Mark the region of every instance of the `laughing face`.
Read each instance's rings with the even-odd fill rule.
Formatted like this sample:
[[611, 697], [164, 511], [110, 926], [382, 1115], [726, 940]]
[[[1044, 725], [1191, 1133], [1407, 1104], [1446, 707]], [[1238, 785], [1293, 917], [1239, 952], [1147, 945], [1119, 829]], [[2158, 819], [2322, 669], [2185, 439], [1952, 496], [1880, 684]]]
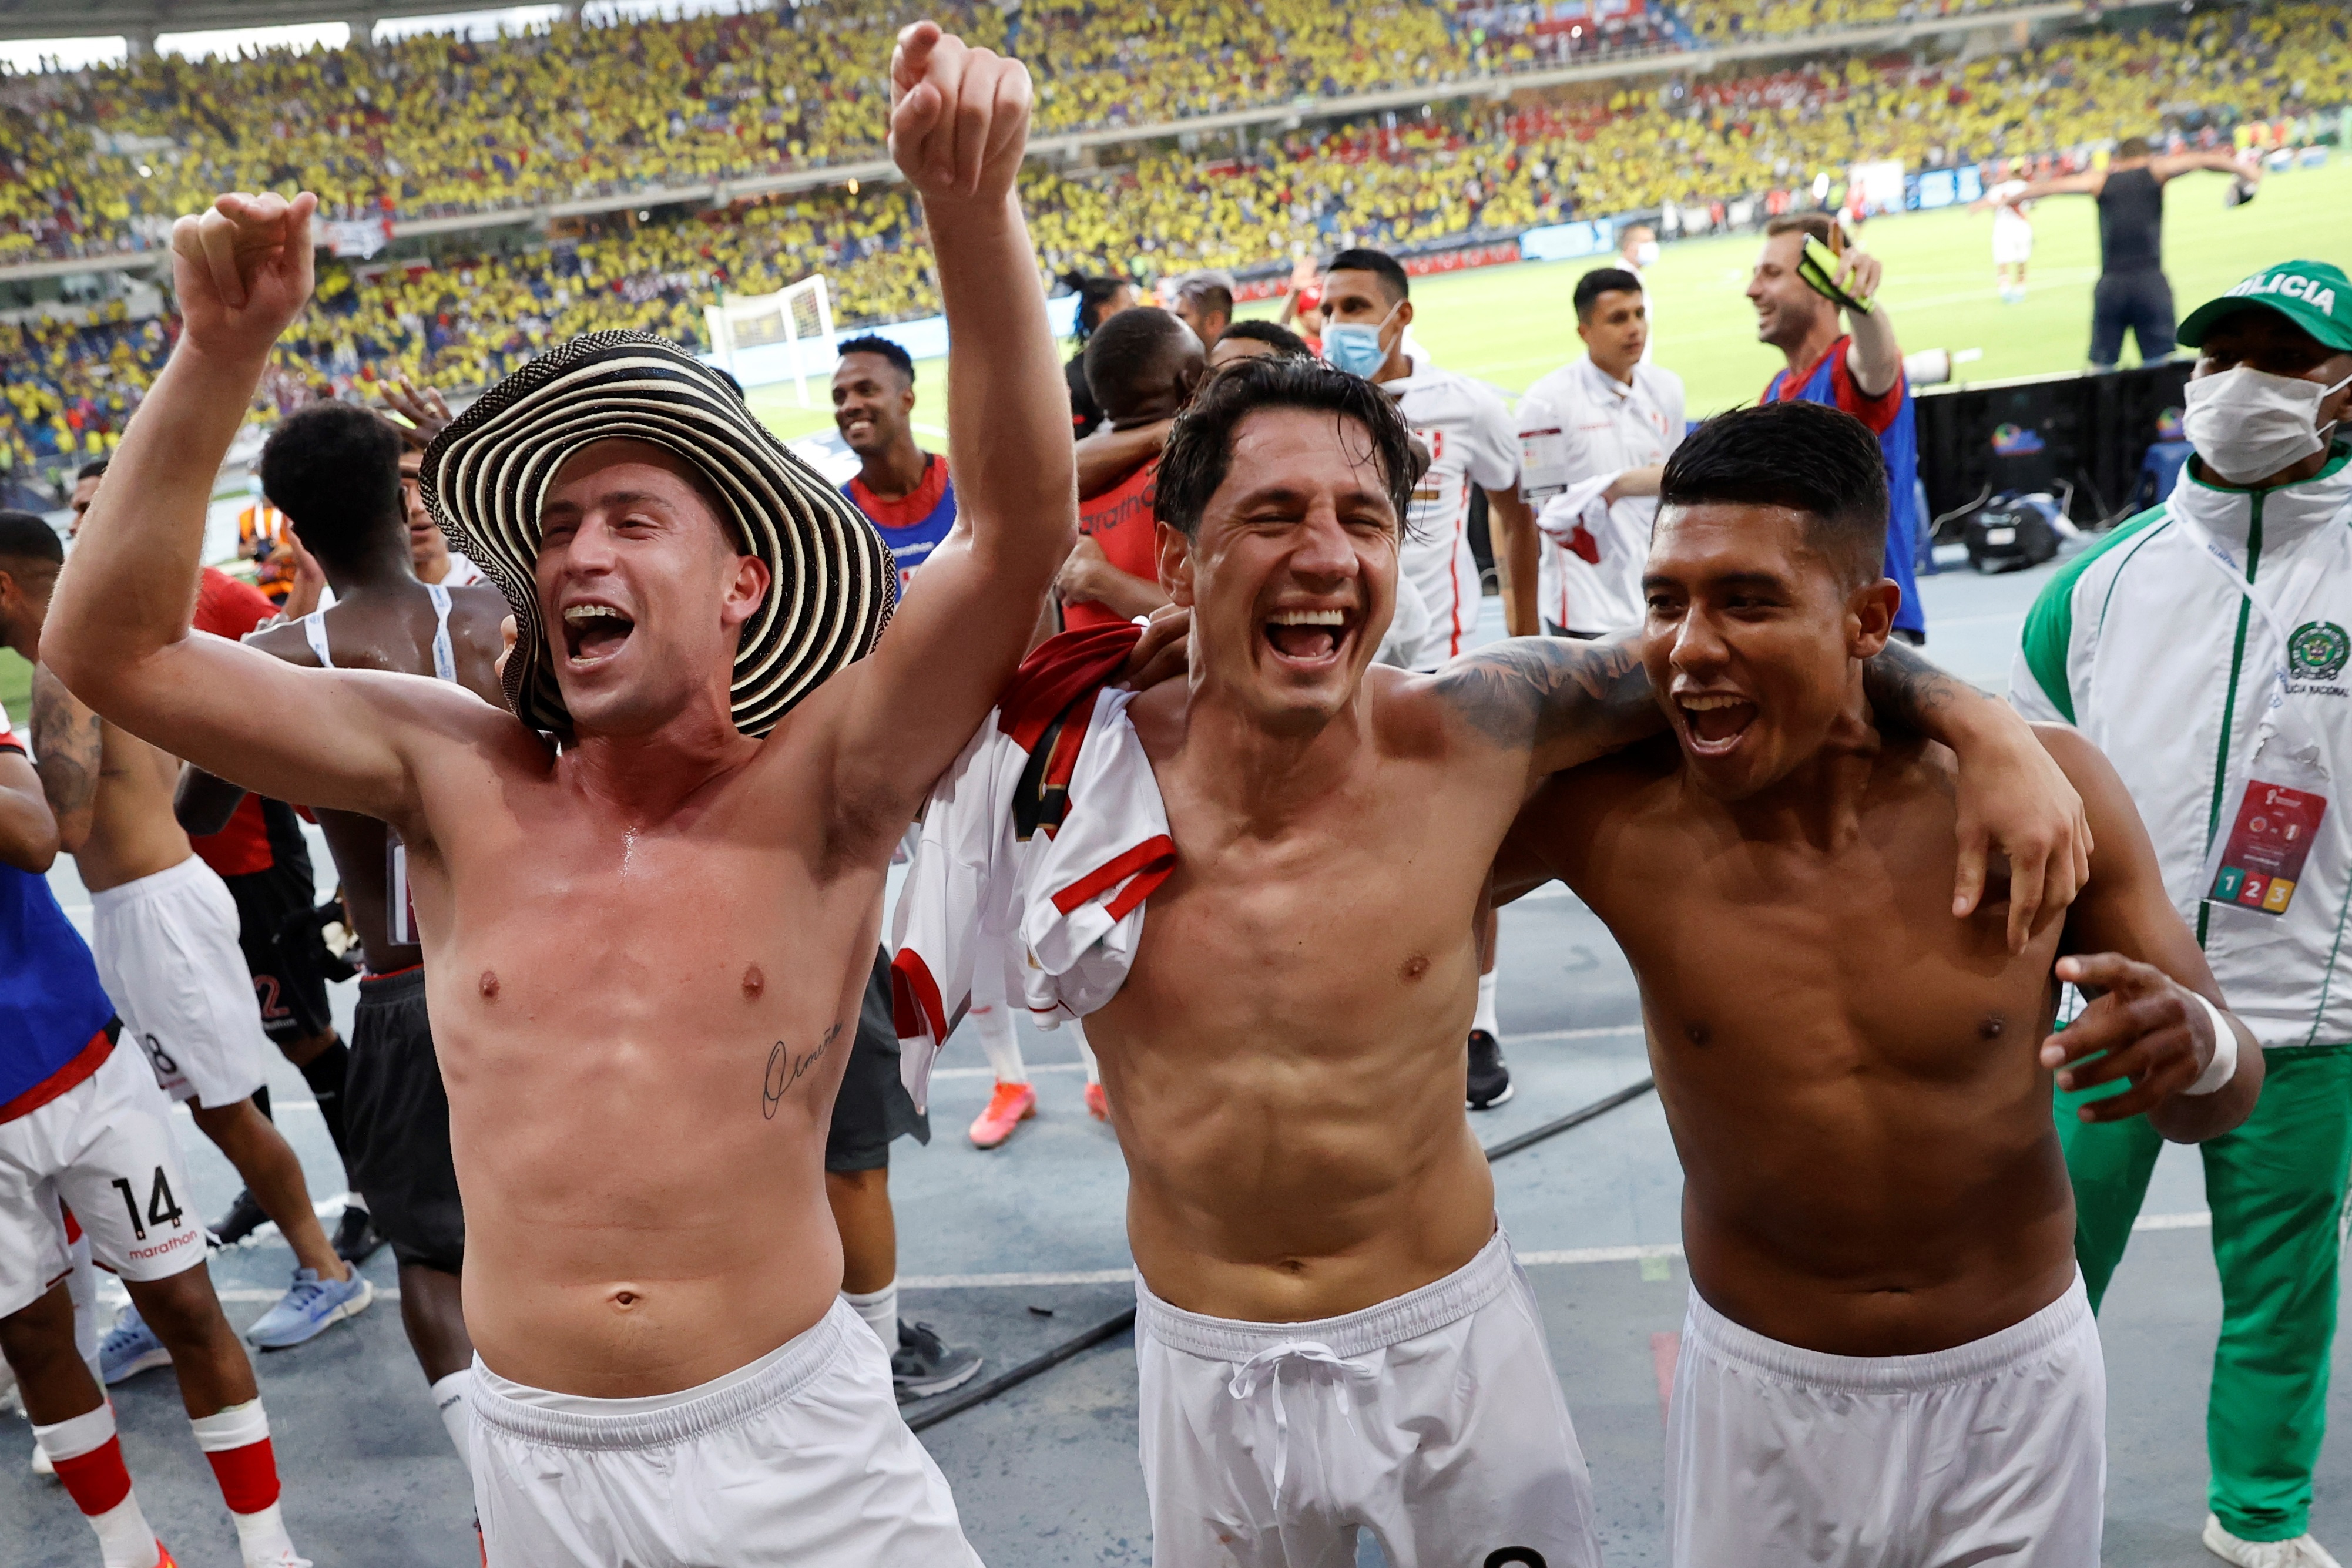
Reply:
[[841, 357], [833, 379], [832, 391], [835, 421], [845, 445], [861, 457], [889, 450], [899, 441], [910, 439], [910, 419], [916, 398], [912, 384], [891, 362], [874, 353], [853, 352]]
[[536, 587], [557, 684], [579, 731], [607, 735], [649, 734], [714, 693], [723, 715], [741, 629], [770, 586], [766, 564], [739, 551], [729, 525], [689, 463], [660, 447], [636, 441], [608, 441], [577, 452], [557, 473], [541, 511]]
[[1806, 237], [1802, 232], [1793, 231], [1765, 238], [1745, 294], [1756, 311], [1758, 340], [1783, 349], [1804, 342], [1831, 304], [1804, 282], [1798, 270]]
[[1842, 716], [1859, 712], [1862, 663], [1885, 647], [1901, 591], [1884, 578], [1853, 587], [1849, 571], [1815, 546], [1806, 514], [1786, 507], [1710, 502], [1660, 509], [1644, 579], [1647, 603], [1645, 664], [1694, 779], [1717, 800], [1743, 800], [1777, 782], [1818, 751]]
[[1271, 730], [1309, 731], [1339, 712], [1353, 697], [1393, 613], [1400, 527], [1366, 431], [1327, 412], [1276, 407], [1250, 413], [1234, 427], [1229, 466], [1192, 538], [1161, 528], [1161, 577], [1176, 602], [1192, 608], [1195, 675], [1229, 692]]

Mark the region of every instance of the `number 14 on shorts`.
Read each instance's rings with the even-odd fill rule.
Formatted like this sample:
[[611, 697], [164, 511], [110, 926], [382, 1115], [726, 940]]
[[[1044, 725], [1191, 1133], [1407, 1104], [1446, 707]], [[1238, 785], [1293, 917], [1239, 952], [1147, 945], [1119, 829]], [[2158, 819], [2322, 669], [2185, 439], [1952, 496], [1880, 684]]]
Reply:
[[170, 1187], [165, 1171], [159, 1166], [154, 1170], [142, 1219], [141, 1204], [131, 1181], [123, 1177], [113, 1178], [110, 1184], [120, 1194], [126, 1207], [136, 1239], [142, 1241], [148, 1238], [148, 1226], [182, 1228], [184, 1213]]

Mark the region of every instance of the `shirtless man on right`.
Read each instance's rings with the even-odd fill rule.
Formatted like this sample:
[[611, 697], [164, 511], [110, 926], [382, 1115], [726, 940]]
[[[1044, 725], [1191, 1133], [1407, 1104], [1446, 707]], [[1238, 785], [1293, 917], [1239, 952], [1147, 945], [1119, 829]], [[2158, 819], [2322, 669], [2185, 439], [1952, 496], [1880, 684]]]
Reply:
[[435, 517], [499, 584], [519, 625], [499, 707], [454, 684], [380, 670], [309, 669], [187, 630], [209, 486], [277, 340], [310, 298], [313, 196], [228, 195], [174, 226], [173, 264], [184, 333], [132, 421], [57, 591], [56, 674], [110, 718], [246, 789], [388, 821], [404, 840], [467, 1228], [464, 1315], [476, 1347], [471, 1462], [488, 1562], [509, 1568], [593, 1564], [927, 1568], [975, 1563], [941, 1475], [899, 1416], [884, 1346], [838, 1295], [844, 1262], [822, 1176], [830, 1111], [874, 961], [887, 865], [903, 830], [1016, 668], [1076, 528], [1068, 404], [1017, 193], [1031, 97], [1024, 68], [919, 22], [902, 31], [890, 66], [892, 154], [922, 202], [957, 352], [947, 376], [959, 521], [895, 621], [889, 555], [860, 514], [753, 419], [736, 388], [678, 345], [632, 331], [575, 338], [494, 386], [435, 439], [421, 476]]
[[[1488, 1166], [1465, 1118], [1464, 1039], [1477, 984], [1472, 929], [1490, 863], [1526, 794], [1544, 777], [1654, 732], [1661, 725], [1642, 668], [1622, 645], [1529, 638], [1472, 654], [1430, 676], [1368, 667], [1396, 603], [1400, 529], [1412, 488], [1409, 429], [1380, 388], [1318, 362], [1261, 356], [1219, 372], [1176, 423], [1157, 479], [1160, 583], [1191, 613], [1190, 676], [1144, 690], [1126, 709], [1163, 806], [1175, 868], [1149, 897], [1131, 969], [1088, 1019], [1129, 1176], [1129, 1236], [1138, 1268], [1141, 1451], [1160, 1568], [1351, 1563], [1359, 1530], [1374, 1531], [1395, 1568], [1539, 1560], [1558, 1568], [1597, 1563], [1588, 1480], [1532, 1294], [1496, 1225]], [[1992, 835], [2016, 852], [2035, 903], [2046, 873], [2062, 901], [2077, 879], [2074, 795], [2013, 713], [1950, 682], [1906, 650], [1893, 654], [1885, 695], [1969, 751], [1969, 798], [2001, 802]], [[901, 952], [910, 985], [940, 1024], [961, 1005], [964, 980]], [[1059, 845], [1078, 836], [1084, 756]]]
[[[1692, 1286], [1669, 1421], [1668, 1524], [1675, 1568], [1873, 1568], [1889, 1563], [2095, 1568], [2103, 1518], [2105, 1378], [2097, 1332], [2075, 1264], [2074, 1200], [2052, 1113], [2052, 1074], [2068, 1090], [2129, 1078], [2132, 1087], [2080, 1111], [2087, 1121], [2145, 1115], [2168, 1139], [2198, 1142], [2234, 1128], [2254, 1107], [2263, 1065], [2167, 893], [2147, 833], [2114, 768], [2070, 727], [2036, 728], [2084, 800], [2095, 843], [2088, 879], [2063, 918], [2039, 921], [2021, 953], [2006, 944], [1998, 905], [1958, 918], [1941, 895], [1952, 874], [1956, 768], [1942, 747], [1882, 727], [1864, 664], [1886, 643], [1900, 590], [1880, 574], [1887, 493], [1876, 441], [1859, 420], [1820, 405], [1788, 402], [1727, 414], [1702, 426], [1668, 459], [1646, 578], [1645, 662], [1673, 733], [1548, 782], [1523, 810], [1495, 878], [1505, 898], [1558, 874], [1610, 925], [1641, 983], [1655, 1079], [1685, 1172], [1684, 1228]], [[2060, 1033], [2049, 1032], [2062, 981], [2096, 998]]]

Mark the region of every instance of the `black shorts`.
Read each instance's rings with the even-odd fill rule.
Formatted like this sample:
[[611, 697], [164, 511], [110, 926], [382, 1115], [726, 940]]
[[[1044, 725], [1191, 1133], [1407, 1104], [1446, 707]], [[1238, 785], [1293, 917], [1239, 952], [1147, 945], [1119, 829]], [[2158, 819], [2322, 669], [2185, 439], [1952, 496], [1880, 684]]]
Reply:
[[889, 1143], [909, 1134], [928, 1145], [930, 1127], [926, 1114], [917, 1110], [900, 1078], [900, 1052], [892, 1014], [887, 953], [878, 953], [862, 1004], [855, 1041], [833, 1111], [824, 1157], [824, 1169], [844, 1174], [887, 1168]]
[[316, 897], [308, 857], [291, 863], [284, 860], [264, 871], [224, 877], [239, 913], [239, 945], [254, 986], [265, 1031], [275, 1045], [287, 1046], [319, 1036], [332, 1028], [326, 982], [300, 940], [281, 942], [280, 936], [312, 910]]
[[450, 1145], [448, 1106], [428, 1023], [423, 969], [412, 968], [387, 977], [362, 978], [354, 1018], [344, 1093], [347, 1170], [354, 1187], [365, 1199], [375, 1228], [391, 1243], [399, 1262], [421, 1264], [453, 1274], [462, 1271], [464, 1220]]
[[2135, 337], [2142, 362], [2151, 365], [2171, 357], [2177, 347], [2174, 303], [2168, 278], [2159, 271], [2140, 271], [2102, 274], [2095, 287], [2093, 324], [2089, 360], [2095, 368], [2112, 369], [2119, 362], [2126, 329]]

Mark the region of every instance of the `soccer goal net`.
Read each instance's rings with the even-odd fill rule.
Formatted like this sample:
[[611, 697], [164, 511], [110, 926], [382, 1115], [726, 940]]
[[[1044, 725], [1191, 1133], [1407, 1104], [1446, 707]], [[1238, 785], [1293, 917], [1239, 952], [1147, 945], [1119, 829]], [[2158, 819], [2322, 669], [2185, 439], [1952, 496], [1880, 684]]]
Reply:
[[801, 405], [811, 406], [808, 376], [829, 373], [834, 361], [832, 313], [826, 279], [820, 274], [802, 279], [777, 292], [757, 296], [722, 296], [719, 304], [705, 307], [713, 353], [720, 365], [744, 382], [791, 379], [796, 382]]

